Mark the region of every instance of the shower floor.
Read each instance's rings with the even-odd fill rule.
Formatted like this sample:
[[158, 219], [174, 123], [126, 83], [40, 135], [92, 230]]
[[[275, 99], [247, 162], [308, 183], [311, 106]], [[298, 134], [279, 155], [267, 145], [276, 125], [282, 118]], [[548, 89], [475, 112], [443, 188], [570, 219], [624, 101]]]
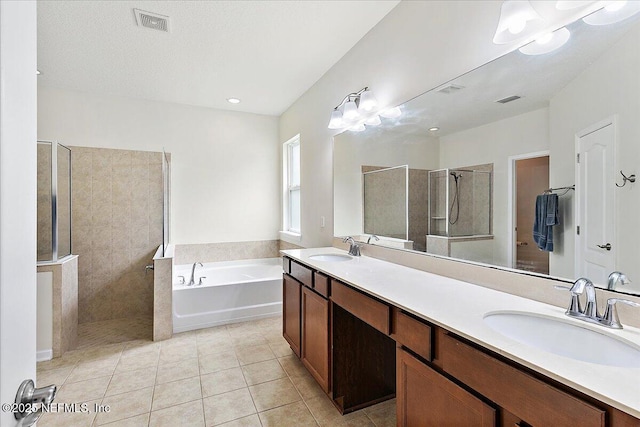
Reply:
[[84, 349], [101, 346], [106, 344], [119, 343], [136, 340], [151, 340], [153, 331], [153, 322], [151, 317], [140, 317], [128, 319], [118, 319], [78, 324], [78, 349]]

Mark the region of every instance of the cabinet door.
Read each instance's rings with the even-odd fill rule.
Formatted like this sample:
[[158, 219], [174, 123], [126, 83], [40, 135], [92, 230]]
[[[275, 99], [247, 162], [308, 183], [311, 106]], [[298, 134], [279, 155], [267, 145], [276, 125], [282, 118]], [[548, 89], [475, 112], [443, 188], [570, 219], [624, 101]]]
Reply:
[[289, 343], [295, 354], [300, 358], [301, 330], [301, 284], [291, 277], [285, 274], [283, 277], [283, 336]]
[[476, 397], [438, 373], [403, 350], [397, 349], [397, 426], [429, 426], [440, 427], [444, 426], [487, 427], [494, 427], [496, 422], [496, 410]]
[[304, 286], [302, 289], [302, 361], [307, 368], [325, 392], [329, 392], [329, 301]]

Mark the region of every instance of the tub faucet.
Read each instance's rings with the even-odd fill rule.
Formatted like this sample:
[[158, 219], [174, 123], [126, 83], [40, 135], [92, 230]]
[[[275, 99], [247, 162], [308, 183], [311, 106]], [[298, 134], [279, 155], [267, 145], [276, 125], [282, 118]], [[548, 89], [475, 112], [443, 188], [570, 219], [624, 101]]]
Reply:
[[607, 289], [610, 290], [615, 290], [616, 286], [618, 282], [623, 285], [628, 285], [626, 284], [632, 283], [631, 282], [624, 273], [622, 273], [618, 271], [613, 271], [608, 277]]
[[195, 272], [196, 266], [199, 264], [202, 268], [203, 266], [204, 265], [200, 262], [195, 262], [192, 267], [190, 280], [188, 284], [188, 286], [191, 286], [195, 284]]

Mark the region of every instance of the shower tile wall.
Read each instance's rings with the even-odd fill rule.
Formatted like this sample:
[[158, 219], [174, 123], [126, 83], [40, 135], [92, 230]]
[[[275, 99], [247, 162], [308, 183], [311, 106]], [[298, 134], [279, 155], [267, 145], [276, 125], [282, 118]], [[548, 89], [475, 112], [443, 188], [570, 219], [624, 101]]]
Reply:
[[51, 200], [51, 146], [48, 144], [38, 144], [37, 147], [37, 261], [46, 261], [52, 259], [52, 223]]
[[428, 199], [429, 195], [428, 188], [428, 180], [429, 170], [409, 169], [409, 195], [408, 206], [409, 210], [408, 214], [409, 220], [409, 239], [414, 242], [413, 250], [426, 251], [426, 236], [428, 233], [428, 223], [429, 219], [428, 210]]
[[78, 267], [79, 271], [79, 323], [146, 316], [151, 316], [153, 312], [153, 274], [145, 274], [145, 265], [150, 264], [156, 249], [162, 242], [163, 202], [162, 153], [80, 147], [72, 147], [72, 170], [73, 214], [72, 237], [73, 253], [79, 255]]

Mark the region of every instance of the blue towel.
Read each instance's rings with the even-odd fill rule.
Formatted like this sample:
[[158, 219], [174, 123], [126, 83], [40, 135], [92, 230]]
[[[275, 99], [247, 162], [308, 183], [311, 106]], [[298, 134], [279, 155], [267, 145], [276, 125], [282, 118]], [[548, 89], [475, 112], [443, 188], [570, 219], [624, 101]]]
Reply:
[[543, 194], [536, 197], [535, 214], [533, 230], [533, 238], [539, 249], [544, 251], [553, 252], [553, 226], [559, 224], [558, 215], [558, 194]]

